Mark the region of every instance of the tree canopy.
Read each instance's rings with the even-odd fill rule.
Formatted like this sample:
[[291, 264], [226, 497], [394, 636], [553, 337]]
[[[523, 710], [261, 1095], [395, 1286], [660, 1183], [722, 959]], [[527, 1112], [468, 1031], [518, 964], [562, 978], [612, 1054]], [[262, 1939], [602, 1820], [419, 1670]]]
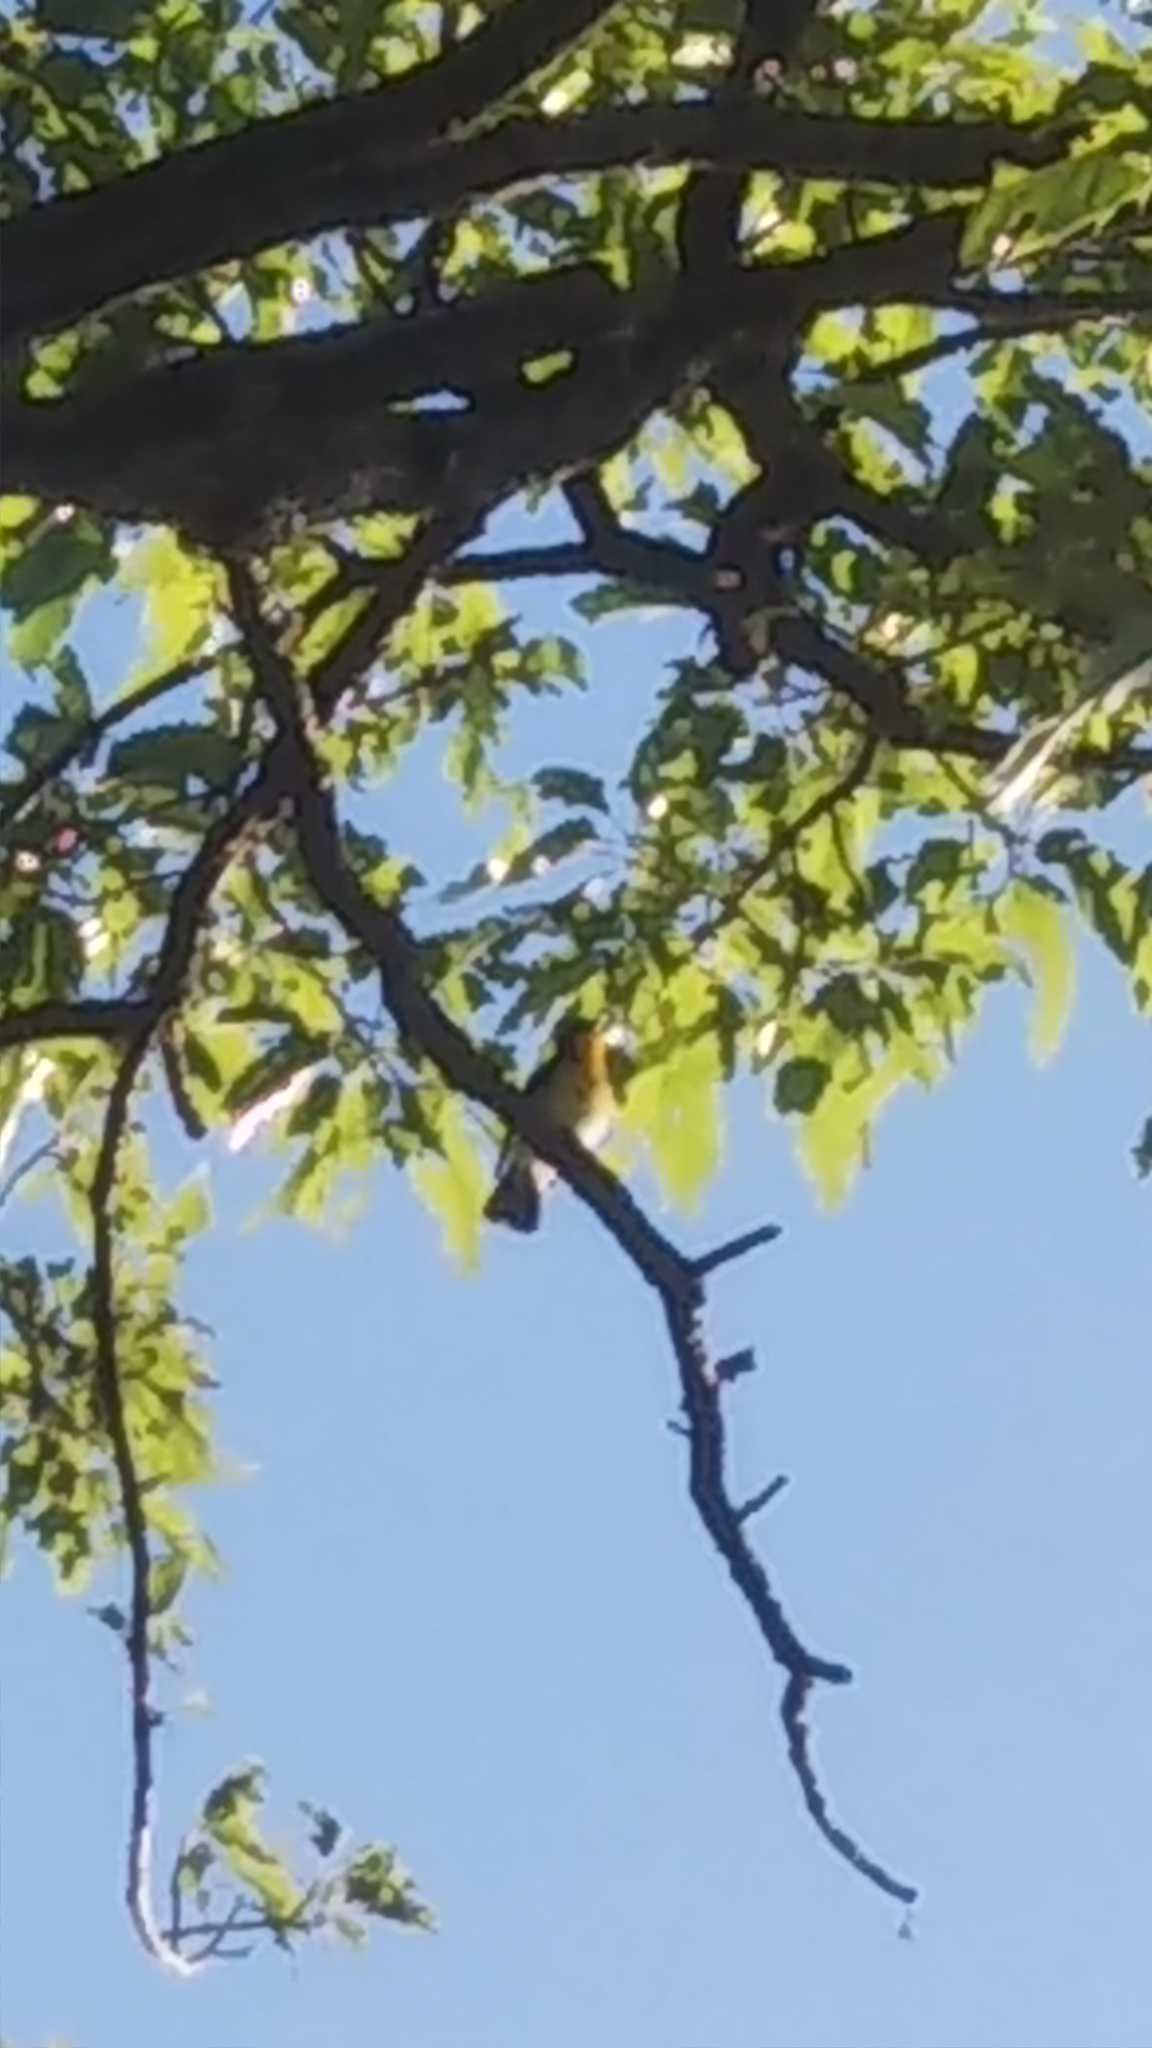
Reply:
[[[846, 1194], [890, 1097], [946, 1075], [991, 988], [1012, 976], [1032, 984], [1035, 1052], [1055, 1051], [1071, 999], [1077, 923], [1101, 939], [1152, 1012], [1152, 882], [1112, 829], [1148, 792], [1152, 682], [1152, 50], [1123, 10], [1061, 37], [1028, 0], [874, 0], [438, 0], [18, 2], [6, 18], [3, 598], [14, 684], [0, 799], [0, 1192], [9, 1243], [20, 1199], [52, 1180], [75, 1241], [0, 1260], [3, 1521], [45, 1551], [66, 1587], [126, 1552], [129, 1594], [99, 1611], [126, 1651], [134, 1732], [127, 1903], [149, 1951], [182, 1970], [244, 1938], [428, 1918], [390, 1848], [347, 1844], [332, 1815], [308, 1808], [313, 1866], [292, 1872], [261, 1835], [259, 1773], [232, 1771], [182, 1838], [165, 1924], [150, 1881], [156, 1669], [185, 1643], [180, 1591], [215, 1555], [187, 1500], [214, 1465], [205, 1339], [177, 1291], [184, 1245], [211, 1220], [204, 1180], [162, 1188], [149, 1149], [168, 1115], [192, 1138], [272, 1127], [287, 1161], [279, 1202], [307, 1222], [381, 1162], [402, 1168], [465, 1264], [477, 1261], [491, 1142], [508, 1123], [554, 1164], [655, 1292], [676, 1362], [692, 1500], [784, 1678], [783, 1726], [805, 1805], [833, 1848], [897, 1899], [916, 1896], [833, 1818], [808, 1747], [813, 1692], [851, 1675], [801, 1642], [765, 1568], [752, 1525], [781, 1482], [738, 1501], [727, 1484], [725, 1389], [755, 1362], [708, 1349], [703, 1296], [711, 1272], [774, 1235], [760, 1218], [739, 1241], [690, 1257], [633, 1201], [616, 1169], [643, 1149], [674, 1204], [697, 1204], [719, 1159], [725, 1084], [755, 1073], [829, 1202]], [[627, 1027], [623, 1149], [602, 1165], [525, 1101], [513, 1077], [572, 1008]], [[685, 622], [684, 652], [643, 679], [644, 729], [608, 774], [597, 751], [597, 621], [658, 609]], [[431, 745], [484, 845], [471, 868], [420, 869], [390, 814], [389, 791]], [[507, 749], [528, 699], [583, 692], [586, 756], [510, 772]], [[93, 677], [88, 622], [108, 598], [124, 599], [138, 651], [110, 681]], [[554, 587], [555, 630], [533, 632], [516, 608], [525, 585]], [[1125, 1138], [1152, 1168], [1152, 1125]]]

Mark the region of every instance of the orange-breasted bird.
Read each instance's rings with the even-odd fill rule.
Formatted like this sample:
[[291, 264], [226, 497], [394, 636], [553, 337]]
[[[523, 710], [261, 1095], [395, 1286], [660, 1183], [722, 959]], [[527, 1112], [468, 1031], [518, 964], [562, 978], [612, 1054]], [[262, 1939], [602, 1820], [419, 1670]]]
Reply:
[[[556, 1031], [551, 1055], [538, 1067], [525, 1086], [525, 1094], [559, 1126], [575, 1135], [586, 1146], [593, 1150], [605, 1141], [613, 1121], [615, 1102], [608, 1067], [608, 1038], [602, 1029], [578, 1016], [569, 1016]], [[541, 1198], [557, 1177], [554, 1168], [536, 1157], [515, 1133], [509, 1133], [498, 1161], [494, 1188], [484, 1210], [486, 1218], [528, 1234], [540, 1226]]]

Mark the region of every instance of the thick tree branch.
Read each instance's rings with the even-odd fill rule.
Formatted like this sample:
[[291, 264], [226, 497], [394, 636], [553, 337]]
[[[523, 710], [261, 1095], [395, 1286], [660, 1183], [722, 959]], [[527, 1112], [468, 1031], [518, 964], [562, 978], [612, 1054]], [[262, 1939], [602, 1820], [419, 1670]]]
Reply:
[[[629, 295], [615, 293], [585, 269], [511, 286], [493, 299], [454, 305], [423, 318], [257, 346], [239, 346], [146, 373], [108, 391], [9, 405], [5, 454], [9, 488], [85, 504], [119, 518], [166, 520], [217, 549], [247, 548], [312, 521], [393, 507], [410, 511], [493, 503], [523, 485], [607, 458], [674, 391], [691, 366], [695, 375], [745, 336], [781, 364], [814, 313], [844, 304], [877, 305], [899, 298], [940, 307], [962, 302], [951, 283], [960, 217], [944, 213], [809, 262], [730, 272]], [[574, 368], [537, 388], [507, 374], [563, 331], [576, 335]], [[441, 388], [476, 389], [464, 411], [397, 411], [396, 396]], [[1047, 294], [1036, 306], [1040, 326], [1052, 306]], [[926, 545], [931, 522], [914, 525]]]
[[6, 273], [5, 346], [12, 348], [34, 333], [74, 321], [111, 297], [284, 240], [294, 240], [352, 220], [340, 196], [349, 180], [382, 185], [413, 150], [453, 134], [489, 110], [608, 13], [615, 0], [519, 0], [431, 64], [367, 93], [324, 101], [178, 153], [110, 185], [31, 209], [5, 228]]
[[79, 1038], [116, 1042], [128, 1036], [140, 1021], [144, 1005], [132, 1000], [78, 999], [74, 1001], [47, 1001], [21, 1009], [9, 1010], [0, 1015], [0, 1049], [70, 1038]]
[[[689, 244], [715, 257], [717, 219], [734, 235], [743, 180], [751, 169], [938, 189], [979, 184], [999, 157], [1031, 163], [1047, 160], [1063, 145], [1040, 128], [992, 122], [864, 121], [779, 112], [746, 89], [766, 42], [778, 47], [780, 36], [767, 21], [754, 32], [740, 85], [712, 105], [662, 104], [607, 109], [569, 120], [516, 119], [472, 138], [449, 139], [445, 123], [405, 145], [405, 124], [391, 120], [381, 141], [383, 104], [412, 88], [400, 84], [246, 128], [238, 134], [182, 151], [99, 188], [36, 206], [6, 226], [6, 346], [72, 321], [129, 292], [249, 255], [275, 241], [299, 241], [328, 230], [438, 216], [466, 202], [544, 179], [578, 176], [611, 167], [681, 163], [709, 166], [696, 189], [692, 217], [701, 221]], [[705, 187], [712, 193], [709, 231], [699, 209]], [[319, 122], [328, 139], [318, 151], [309, 131]]]
[[[757, 73], [766, 59], [771, 58], [783, 70], [801, 41], [815, 10], [815, 0], [788, 0], [784, 7], [771, 0], [745, 0], [741, 25], [735, 41], [729, 73], [713, 99], [714, 114], [730, 134], [749, 121], [758, 125], [769, 110], [755, 92]], [[747, 168], [713, 158], [713, 169], [699, 171], [684, 190], [677, 227], [677, 240], [681, 261], [686, 271], [705, 274], [730, 265], [736, 257]]]
[[[496, 1113], [562, 1176], [567, 1185], [589, 1206], [660, 1299], [678, 1369], [689, 1444], [690, 1490], [697, 1512], [739, 1589], [774, 1660], [789, 1674], [784, 1710], [797, 1689], [802, 1702], [814, 1681], [843, 1685], [851, 1678], [846, 1667], [813, 1655], [796, 1636], [746, 1536], [740, 1510], [729, 1493], [726, 1469], [726, 1435], [721, 1403], [723, 1380], [703, 1337], [704, 1279], [710, 1260], [690, 1260], [655, 1228], [625, 1189], [585, 1148], [507, 1081], [441, 1008], [422, 982], [419, 947], [398, 914], [369, 896], [345, 859], [333, 800], [310, 745], [298, 685], [263, 624], [254, 582], [242, 561], [229, 565], [233, 607], [258, 686], [273, 712], [282, 745], [293, 753], [292, 792], [299, 848], [314, 891], [344, 931], [368, 951], [378, 967], [383, 1000], [400, 1032], [434, 1065], [452, 1088]], [[868, 1858], [845, 1832], [831, 1823], [811, 1759], [806, 1727], [785, 1711], [790, 1753], [808, 1810], [827, 1840], [856, 1868], [893, 1896], [910, 1901], [916, 1893]], [[747, 1248], [768, 1241], [762, 1229], [748, 1235]], [[736, 1254], [730, 1245], [710, 1263]]]

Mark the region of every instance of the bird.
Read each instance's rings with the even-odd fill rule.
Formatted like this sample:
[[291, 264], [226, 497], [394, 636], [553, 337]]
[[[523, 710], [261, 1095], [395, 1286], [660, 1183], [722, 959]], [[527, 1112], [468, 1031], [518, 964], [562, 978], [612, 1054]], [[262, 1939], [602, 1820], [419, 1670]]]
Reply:
[[[553, 1050], [527, 1081], [524, 1095], [561, 1128], [575, 1135], [588, 1149], [595, 1149], [605, 1141], [613, 1121], [615, 1101], [608, 1065], [609, 1034], [577, 1013], [563, 1020], [553, 1039]], [[557, 1178], [555, 1168], [536, 1157], [515, 1132], [509, 1132], [498, 1160], [494, 1185], [484, 1211], [486, 1219], [525, 1233], [535, 1232], [540, 1225], [542, 1196]]]

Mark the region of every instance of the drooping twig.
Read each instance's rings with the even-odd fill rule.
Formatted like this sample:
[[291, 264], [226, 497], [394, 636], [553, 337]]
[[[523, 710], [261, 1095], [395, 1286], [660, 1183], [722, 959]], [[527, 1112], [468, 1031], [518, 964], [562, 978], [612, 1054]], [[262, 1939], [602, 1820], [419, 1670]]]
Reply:
[[[728, 1489], [722, 1372], [710, 1356], [703, 1329], [704, 1283], [700, 1273], [739, 1255], [732, 1244], [699, 1261], [685, 1256], [651, 1224], [629, 1193], [599, 1161], [503, 1077], [442, 1009], [421, 981], [420, 948], [398, 913], [369, 896], [345, 856], [331, 793], [309, 741], [299, 686], [263, 623], [256, 587], [246, 566], [236, 559], [229, 570], [233, 606], [257, 683], [276, 721], [281, 743], [292, 752], [291, 783], [298, 849], [316, 895], [340, 925], [376, 961], [384, 1003], [400, 1031], [427, 1057], [454, 1089], [499, 1114], [592, 1210], [659, 1296], [677, 1367], [689, 1454], [689, 1490], [698, 1515], [748, 1606], [769, 1653], [789, 1676], [784, 1698], [789, 1753], [808, 1811], [824, 1837], [853, 1867], [894, 1897], [910, 1902], [917, 1893], [867, 1856], [849, 1834], [831, 1821], [811, 1756], [802, 1708], [813, 1683], [849, 1683], [848, 1667], [817, 1656], [798, 1638], [745, 1531], [749, 1510], [735, 1503]], [[739, 1250], [768, 1242], [770, 1230], [749, 1232]]]
[[113, 1210], [119, 1150], [127, 1128], [133, 1090], [150, 1047], [151, 1024], [138, 1031], [122, 1056], [109, 1096], [89, 1200], [92, 1231], [91, 1310], [95, 1341], [96, 1380], [116, 1476], [129, 1560], [130, 1590], [124, 1641], [130, 1672], [132, 1779], [125, 1895], [130, 1917], [143, 1946], [153, 1958], [177, 1974], [190, 1975], [195, 1967], [166, 1940], [157, 1922], [151, 1889], [152, 1807], [155, 1776], [153, 1746], [155, 1716], [151, 1701], [150, 1616], [150, 1556], [142, 1489], [127, 1424], [118, 1359]]
[[55, 1140], [50, 1139], [41, 1144], [27, 1157], [17, 1165], [0, 1185], [0, 1208], [4, 1207], [12, 1197], [23, 1180], [48, 1159], [57, 1156], [58, 1149]]
[[812, 1679], [795, 1673], [787, 1682], [781, 1704], [781, 1717], [786, 1733], [789, 1756], [801, 1784], [806, 1807], [819, 1831], [835, 1851], [863, 1876], [887, 1894], [908, 1905], [914, 1904], [918, 1896], [917, 1890], [892, 1878], [891, 1874], [863, 1852], [858, 1844], [832, 1819], [812, 1762], [809, 1733], [805, 1717], [807, 1704], [812, 1690]]
[[164, 695], [191, 681], [217, 662], [225, 649], [218, 649], [210, 656], [201, 656], [181, 662], [121, 697], [86, 722], [29, 770], [22, 780], [0, 798], [0, 832], [14, 822], [42, 790], [93, 749], [109, 731]]

